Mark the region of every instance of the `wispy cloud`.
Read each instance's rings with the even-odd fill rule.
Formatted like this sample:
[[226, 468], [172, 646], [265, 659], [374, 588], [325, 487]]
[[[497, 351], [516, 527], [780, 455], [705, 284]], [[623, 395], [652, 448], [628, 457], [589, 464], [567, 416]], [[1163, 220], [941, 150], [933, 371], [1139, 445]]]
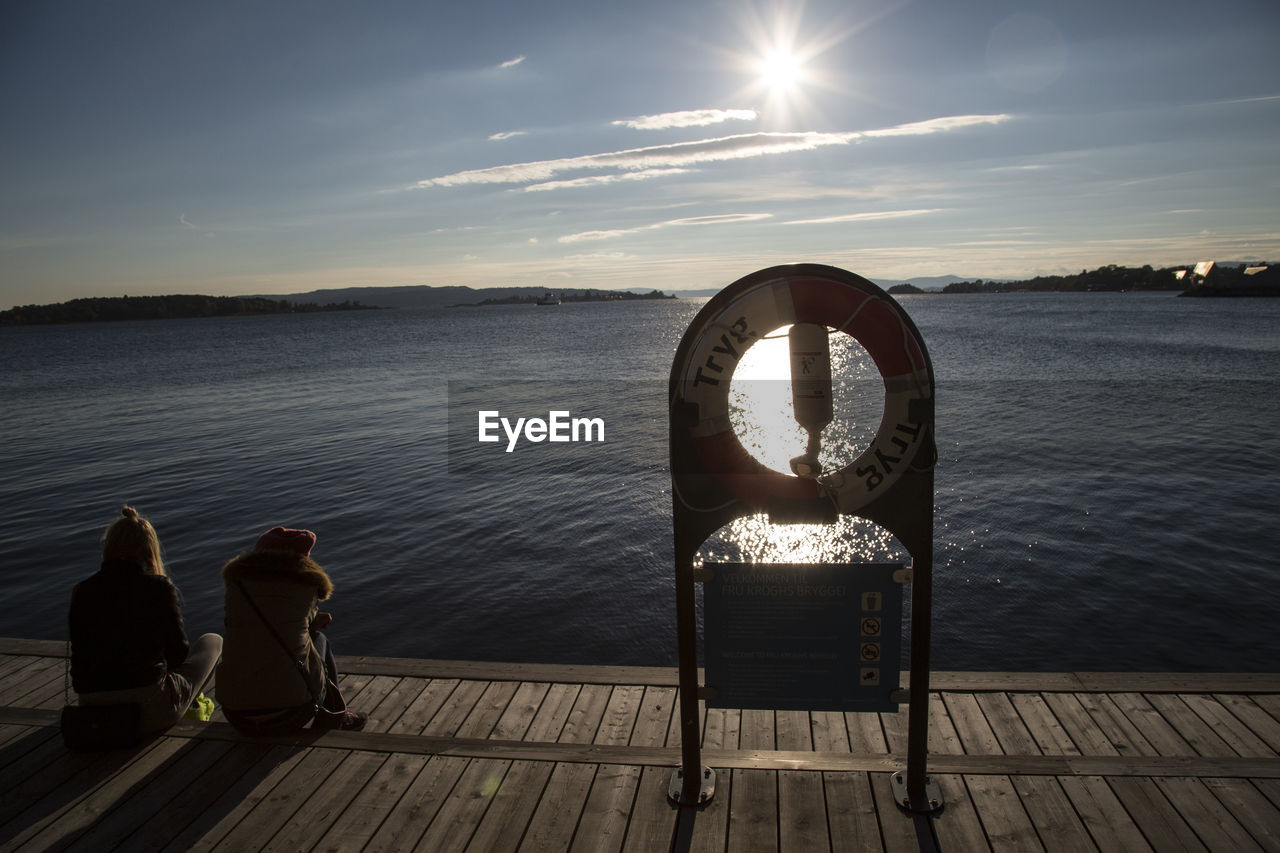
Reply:
[[917, 209], [882, 211], [857, 213], [810, 219], [796, 220], [790, 220], [780, 223], [786, 225], [802, 225], [839, 223], [899, 218], [923, 215], [938, 212], [939, 208]]
[[698, 110], [677, 111], [653, 115], [641, 116], [633, 119], [615, 120], [611, 124], [642, 130], [658, 130], [662, 129], [712, 125], [730, 120], [753, 120], [757, 118], [757, 111], [750, 109], [702, 109]]
[[198, 226], [188, 221], [185, 216], [185, 213], [181, 213], [178, 219], [179, 223], [189, 228], [198, 230]]
[[609, 239], [621, 236], [673, 227], [701, 226], [756, 221], [771, 218], [771, 214], [763, 213], [741, 213], [737, 214], [723, 214], [675, 219], [627, 229], [601, 230], [586, 231], [559, 237], [557, 243], [571, 243]]
[[519, 130], [514, 131], [508, 131], [491, 134], [488, 138], [491, 141], [501, 141], [528, 134], [528, 131]]
[[420, 188], [455, 186], [473, 184], [544, 182], [563, 172], [615, 170], [623, 172], [686, 167], [701, 163], [734, 160], [814, 150], [823, 147], [848, 144], [858, 140], [884, 137], [925, 135], [983, 124], [995, 124], [1008, 120], [1009, 115], [970, 115], [945, 117], [878, 130], [834, 133], [829, 132], [751, 133], [550, 160], [535, 161], [462, 171], [417, 182], [414, 186]]
[[526, 60], [526, 56], [522, 55], [518, 55], [518, 56], [503, 62], [498, 65], [498, 69], [505, 69], [517, 66]]
[[942, 117], [880, 129], [862, 132], [860, 136], [872, 138], [927, 135], [985, 124], [998, 124], [1010, 120], [1012, 116], [1005, 114], [993, 114], [991, 115], [967, 115]]
[[523, 192], [543, 191], [594, 186], [624, 181], [637, 181], [680, 174], [690, 173], [697, 170], [681, 168], [669, 168], [667, 169], [650, 169], [639, 171], [590, 176], [560, 181], [551, 181], [528, 185], [523, 188]]

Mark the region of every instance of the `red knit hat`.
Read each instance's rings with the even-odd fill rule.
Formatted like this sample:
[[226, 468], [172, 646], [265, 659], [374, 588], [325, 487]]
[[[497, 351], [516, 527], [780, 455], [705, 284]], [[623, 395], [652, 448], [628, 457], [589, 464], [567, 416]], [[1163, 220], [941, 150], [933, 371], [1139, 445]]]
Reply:
[[304, 556], [308, 556], [317, 539], [316, 535], [311, 531], [303, 529], [289, 529], [277, 526], [264, 533], [257, 541], [254, 551], [265, 551], [269, 550], [294, 552]]

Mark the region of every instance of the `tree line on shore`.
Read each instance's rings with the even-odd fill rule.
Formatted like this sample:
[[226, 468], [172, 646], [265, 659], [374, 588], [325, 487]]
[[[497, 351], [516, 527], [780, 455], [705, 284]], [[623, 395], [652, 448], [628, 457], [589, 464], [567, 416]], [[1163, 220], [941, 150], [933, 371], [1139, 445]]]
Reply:
[[18, 306], [0, 313], [0, 325], [22, 325], [211, 317], [274, 314], [310, 313], [328, 311], [365, 310], [373, 307], [350, 301], [321, 305], [258, 297], [190, 295], [126, 296], [116, 297], [87, 297], [54, 304]]

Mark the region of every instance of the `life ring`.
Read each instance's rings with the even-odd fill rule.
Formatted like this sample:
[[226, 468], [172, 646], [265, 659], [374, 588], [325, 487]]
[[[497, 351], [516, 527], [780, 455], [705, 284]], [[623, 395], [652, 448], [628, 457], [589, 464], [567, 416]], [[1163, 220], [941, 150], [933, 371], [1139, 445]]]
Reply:
[[[919, 401], [933, 401], [932, 370], [925, 348], [912, 322], [890, 296], [871, 282], [846, 271], [817, 264], [769, 268], [741, 279], [709, 302], [690, 325], [677, 353], [685, 356], [673, 370], [673, 392], [696, 414], [689, 424], [689, 438], [704, 468], [736, 499], [764, 512], [772, 499], [803, 500], [824, 497], [832, 499], [840, 512], [855, 512], [883, 494], [914, 463], [917, 451], [931, 445], [932, 412]], [[864, 452], [845, 467], [814, 479], [800, 478], [768, 469], [743, 447], [729, 421], [729, 387], [735, 368], [750, 345], [779, 328], [796, 323], [816, 323], [847, 333], [869, 352], [884, 383], [884, 413], [877, 433]]]

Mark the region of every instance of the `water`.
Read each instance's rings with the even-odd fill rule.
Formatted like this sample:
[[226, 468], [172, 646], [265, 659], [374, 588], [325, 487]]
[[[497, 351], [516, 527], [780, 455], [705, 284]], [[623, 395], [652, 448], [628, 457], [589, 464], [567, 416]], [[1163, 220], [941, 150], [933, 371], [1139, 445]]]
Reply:
[[[96, 568], [98, 537], [124, 501], [135, 504], [155, 522], [185, 602], [189, 633], [221, 629], [221, 565], [273, 524], [309, 527], [320, 537], [313, 555], [335, 579], [333, 639], [340, 653], [470, 659], [658, 665], [675, 663], [670, 480], [666, 457], [665, 385], [675, 347], [702, 301], [681, 301], [329, 314], [0, 329], [0, 498], [0, 587], [8, 604], [2, 634], [61, 640], [70, 586]], [[1280, 588], [1273, 581], [1279, 536], [1280, 300], [1188, 300], [1134, 293], [903, 297], [901, 302], [924, 336], [937, 372], [939, 465], [936, 474], [934, 663], [939, 669], [1273, 670], [1280, 651]], [[512, 454], [459, 437], [458, 422], [489, 400], [522, 407], [521, 416], [563, 407], [607, 422], [604, 444], [521, 446]], [[824, 558], [871, 559], [901, 552], [880, 530], [848, 521], [819, 541], [809, 529], [774, 529], [749, 519], [706, 545], [706, 558], [770, 558], [815, 548]]]

